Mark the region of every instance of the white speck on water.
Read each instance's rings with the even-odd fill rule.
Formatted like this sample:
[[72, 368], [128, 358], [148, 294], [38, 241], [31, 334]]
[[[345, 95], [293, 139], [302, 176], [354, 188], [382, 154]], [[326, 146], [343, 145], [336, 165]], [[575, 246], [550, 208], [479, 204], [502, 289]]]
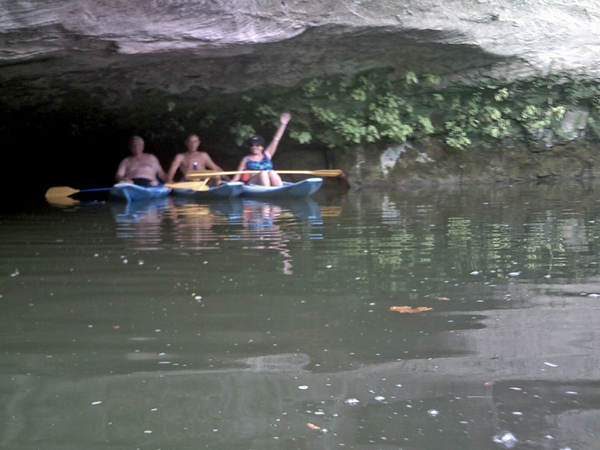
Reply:
[[594, 297], [592, 298], [600, 297], [600, 294], [599, 294], [593, 293], [595, 294], [589, 294], [589, 297]]
[[326, 268], [332, 268], [332, 265], [327, 265]]
[[544, 366], [545, 364], [546, 366], [554, 368], [558, 367], [558, 365], [553, 363], [548, 362], [544, 362]]
[[375, 400], [382, 402], [386, 400], [386, 398], [382, 396], [377, 396], [376, 395]]
[[515, 436], [511, 433], [507, 432], [502, 435], [499, 434], [493, 437], [493, 441], [496, 443], [502, 444], [506, 447], [509, 448], [513, 448], [516, 444], [518, 441]]
[[429, 415], [433, 417], [437, 416], [439, 413], [440, 412], [434, 409], [430, 409], [428, 412]]
[[298, 386], [298, 389], [303, 390], [307, 390], [308, 388], [308, 386], [306, 385], [305, 385]]
[[123, 261], [124, 264], [127, 264], [128, 262], [127, 258], [126, 260], [125, 258]]
[[548, 279], [552, 277], [549, 273], [548, 275], [546, 275], [543, 277]]
[[359, 400], [355, 398], [350, 398], [346, 400], [345, 399], [345, 403], [350, 405], [354, 405], [359, 403]]
[[545, 437], [550, 440], [554, 439], [552, 438], [554, 437], [550, 435], [546, 435]]
[[520, 272], [510, 272], [508, 275], [512, 277], [515, 277], [520, 275]]
[[102, 404], [102, 401], [94, 401], [90, 403], [92, 404], [90, 405], [97, 405]]
[[203, 298], [199, 295], [194, 297], [196, 300], [200, 300]]
[[473, 275], [477, 275], [481, 272], [477, 271], [474, 271], [469, 274]]
[[572, 395], [577, 395], [579, 394], [575, 391], [566, 391], [565, 394]]
[[518, 416], [522, 416], [523, 414], [524, 413], [517, 411], [512, 412], [513, 415]]
[[151, 411], [153, 412], [158, 411], [158, 408], [152, 408]]
[[96, 253], [95, 252], [94, 257], [98, 257], [99, 255], [100, 254]]
[[204, 261], [203, 264], [208, 264], [208, 261]]
[[162, 361], [158, 362], [158, 364], [171, 364], [171, 362], [169, 361]]
[[396, 384], [395, 387], [402, 387], [402, 385], [400, 384]]
[[161, 330], [159, 329], [155, 329], [155, 332], [161, 332]]
[[152, 434], [152, 430], [146, 430], [145, 429], [144, 434]]
[[10, 274], [11, 277], [15, 277], [19, 275], [19, 271], [18, 268], [17, 268], [14, 273]]

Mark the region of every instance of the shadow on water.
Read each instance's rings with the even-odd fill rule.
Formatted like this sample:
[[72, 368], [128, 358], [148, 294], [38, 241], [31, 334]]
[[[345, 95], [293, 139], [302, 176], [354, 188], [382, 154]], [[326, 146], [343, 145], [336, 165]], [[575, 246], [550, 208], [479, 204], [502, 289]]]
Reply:
[[136, 204], [90, 203], [36, 207], [2, 216], [0, 308], [0, 446], [13, 449], [56, 448], [227, 448], [494, 449], [598, 449], [600, 396], [598, 340], [600, 289], [599, 267], [600, 215], [596, 185], [560, 184], [406, 189], [395, 191], [354, 191], [343, 197], [326, 190], [306, 201], [273, 203], [241, 199], [203, 204], [172, 200]]

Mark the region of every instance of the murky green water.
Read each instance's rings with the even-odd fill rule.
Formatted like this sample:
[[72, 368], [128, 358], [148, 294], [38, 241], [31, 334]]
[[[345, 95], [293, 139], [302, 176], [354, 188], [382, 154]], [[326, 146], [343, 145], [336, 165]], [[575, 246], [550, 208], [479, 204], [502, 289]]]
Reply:
[[[13, 449], [427, 449], [600, 449], [600, 195], [600, 185], [574, 184], [413, 188], [393, 192], [325, 190], [310, 200], [292, 203], [228, 202], [205, 205], [167, 201], [129, 206], [114, 204], [49, 205], [1, 214], [0, 224], [0, 448]], [[400, 306], [431, 309], [413, 313], [391, 311]]]

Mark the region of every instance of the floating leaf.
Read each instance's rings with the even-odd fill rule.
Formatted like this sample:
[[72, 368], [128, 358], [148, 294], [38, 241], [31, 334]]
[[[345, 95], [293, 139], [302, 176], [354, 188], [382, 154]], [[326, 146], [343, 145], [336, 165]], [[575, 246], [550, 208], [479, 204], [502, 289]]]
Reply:
[[444, 301], [449, 301], [450, 299], [446, 297], [437, 297], [437, 300]]
[[321, 428], [311, 423], [307, 423], [307, 426], [313, 430], [321, 430]]
[[390, 311], [394, 311], [402, 313], [418, 313], [420, 312], [432, 310], [432, 308], [428, 307], [421, 307], [413, 308], [409, 306], [395, 306], [390, 308]]
[[522, 391], [522, 389], [518, 387], [510, 387], [509, 389], [513, 390]]

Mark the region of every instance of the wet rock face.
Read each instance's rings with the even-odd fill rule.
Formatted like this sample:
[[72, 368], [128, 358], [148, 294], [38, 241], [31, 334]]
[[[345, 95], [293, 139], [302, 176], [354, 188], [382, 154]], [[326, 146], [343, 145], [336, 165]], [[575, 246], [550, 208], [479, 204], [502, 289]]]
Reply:
[[600, 5], [594, 0], [460, 0], [449, 2], [426, 0], [229, 0], [40, 0], [30, 1], [0, 0], [0, 93], [7, 104], [34, 104], [73, 88], [91, 90], [103, 87], [119, 94], [105, 100], [121, 102], [136, 88], [161, 89], [173, 93], [212, 88], [239, 91], [267, 85], [291, 86], [305, 78], [324, 75], [351, 75], [371, 68], [394, 67], [399, 76], [408, 71], [441, 75], [443, 82], [456, 81], [468, 84], [486, 77], [506, 80], [551, 71], [594, 78], [599, 76]]

